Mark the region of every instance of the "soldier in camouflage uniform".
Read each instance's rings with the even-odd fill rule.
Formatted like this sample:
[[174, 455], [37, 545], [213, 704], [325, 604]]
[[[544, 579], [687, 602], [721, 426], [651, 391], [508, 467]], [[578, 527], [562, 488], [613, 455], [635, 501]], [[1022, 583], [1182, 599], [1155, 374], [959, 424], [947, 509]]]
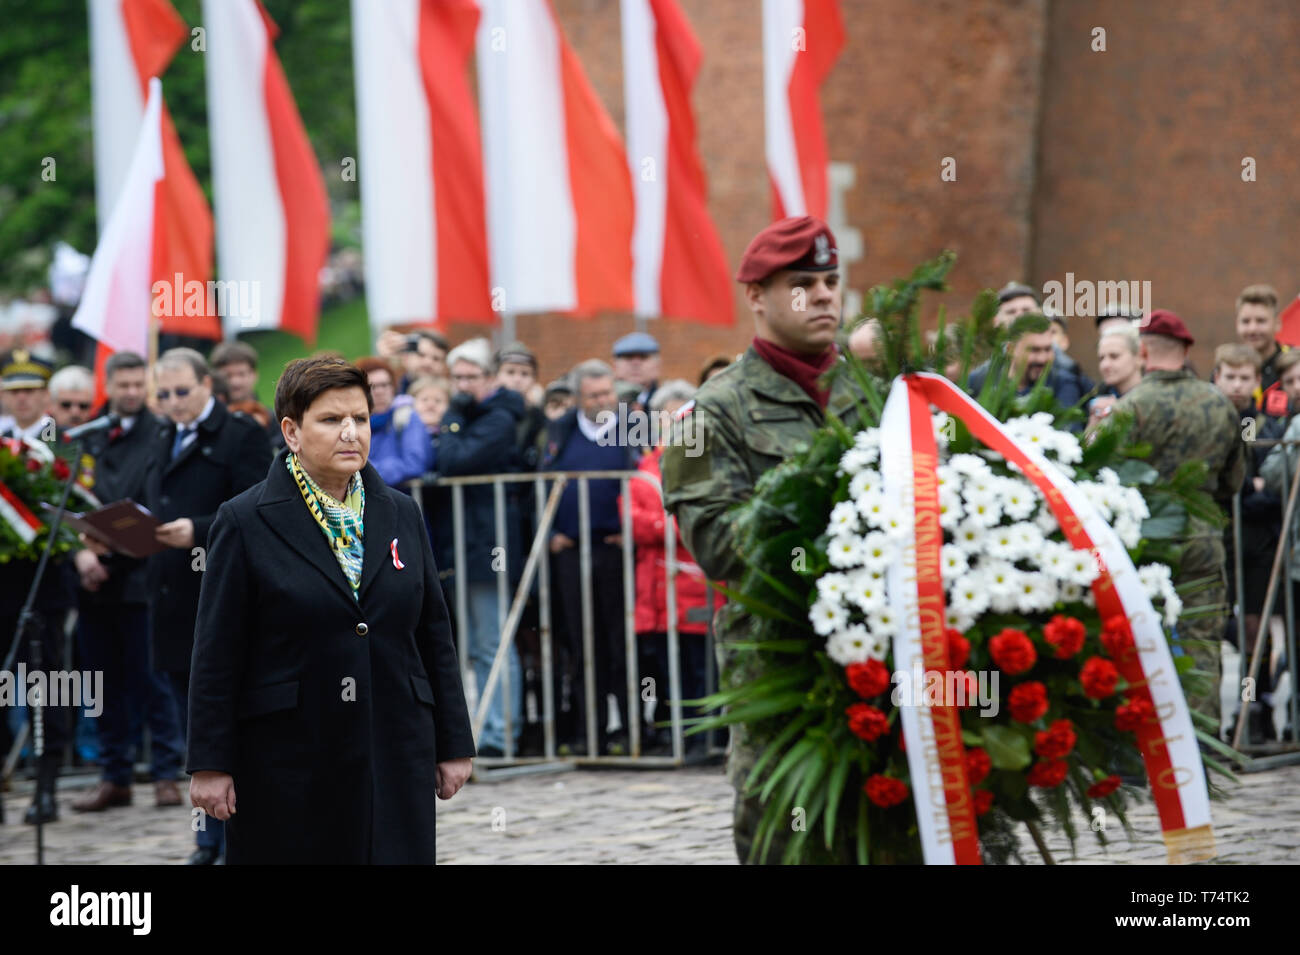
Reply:
[[[1152, 450], [1148, 463], [1167, 481], [1185, 460], [1203, 460], [1209, 467], [1203, 488], [1226, 510], [1245, 477], [1245, 454], [1239, 417], [1231, 401], [1213, 386], [1184, 369], [1188, 348], [1194, 341], [1181, 319], [1171, 311], [1155, 310], [1141, 332], [1141, 354], [1147, 373], [1140, 383], [1115, 404], [1115, 411], [1128, 411], [1135, 417], [1131, 440], [1150, 443]], [[1190, 517], [1181, 561], [1174, 585], [1214, 578], [1217, 583], [1184, 597], [1184, 612], [1213, 606], [1215, 613], [1179, 620], [1178, 631], [1199, 669], [1214, 675], [1214, 686], [1205, 694], [1189, 699], [1190, 707], [1219, 719], [1219, 643], [1223, 635], [1227, 613], [1225, 554], [1222, 531]]]
[[[744, 568], [736, 549], [730, 509], [751, 496], [758, 478], [805, 444], [824, 424], [827, 411], [855, 426], [854, 387], [847, 376], [839, 376], [830, 389], [820, 388], [818, 380], [839, 358], [835, 343], [840, 322], [841, 294], [834, 237], [824, 222], [813, 217], [796, 217], [774, 222], [750, 243], [737, 274], [756, 322], [756, 338], [741, 359], [705, 383], [678, 416], [662, 461], [665, 506], [676, 516], [686, 545], [710, 579], [736, 585]], [[732, 726], [727, 775], [737, 791], [733, 834], [741, 863], [746, 862], [763, 808], [757, 796], [740, 790], [768, 740], [754, 736], [752, 727]], [[747, 614], [731, 601], [718, 610], [715, 627], [721, 687], [729, 689], [757, 678], [755, 654], [730, 650], [730, 645], [745, 638]], [[779, 861], [785, 843], [778, 834], [769, 850], [768, 861]]]

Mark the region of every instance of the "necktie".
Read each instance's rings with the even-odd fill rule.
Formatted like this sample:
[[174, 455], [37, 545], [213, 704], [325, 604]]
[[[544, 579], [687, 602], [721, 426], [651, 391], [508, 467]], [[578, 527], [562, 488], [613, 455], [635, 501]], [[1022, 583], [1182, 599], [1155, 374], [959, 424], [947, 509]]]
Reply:
[[191, 429], [186, 427], [178, 427], [174, 440], [171, 452], [171, 458], [174, 460], [180, 453], [184, 445], [186, 436], [189, 434]]

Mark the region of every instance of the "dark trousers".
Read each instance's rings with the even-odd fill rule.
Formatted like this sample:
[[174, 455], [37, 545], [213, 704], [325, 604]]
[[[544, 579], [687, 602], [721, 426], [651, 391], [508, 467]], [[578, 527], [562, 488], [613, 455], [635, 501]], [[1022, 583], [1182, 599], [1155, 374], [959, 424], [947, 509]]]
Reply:
[[[596, 541], [591, 547], [591, 613], [594, 655], [591, 666], [594, 672], [597, 743], [602, 749], [607, 741], [608, 694], [614, 692], [625, 728], [631, 717], [627, 706], [622, 555], [622, 548]], [[557, 642], [561, 664], [556, 668], [557, 676], [567, 688], [572, 707], [567, 714], [557, 714], [560, 739], [566, 743], [586, 740], [584, 672], [583, 621], [579, 548], [575, 546], [552, 556], [552, 586], [559, 598], [565, 624]], [[563, 700], [563, 689], [556, 698]]]
[[[669, 664], [668, 635], [664, 632], [646, 632], [638, 634], [638, 651], [640, 666], [638, 685], [643, 686], [642, 681], [648, 677], [654, 680], [655, 696], [654, 723], [665, 723], [671, 719], [670, 702], [672, 698]], [[707, 692], [705, 684], [705, 636], [701, 634], [688, 634], [678, 633], [680, 680], [679, 700], [701, 699]], [[695, 707], [683, 706], [681, 712], [684, 719], [699, 715]]]
[[[179, 710], [180, 731], [183, 739], [187, 739], [188, 725], [188, 700], [189, 672], [171, 672], [166, 675], [170, 682]], [[204, 827], [196, 831], [196, 846], [201, 847], [221, 847], [224, 841], [224, 822], [210, 816], [204, 816]]]
[[137, 727], [142, 723], [149, 726], [151, 738], [151, 772], [154, 780], [173, 780], [178, 774], [184, 747], [176, 701], [167, 677], [151, 669], [149, 658], [149, 617], [147, 604], [86, 604], [80, 614], [79, 635], [84, 668], [103, 672], [103, 708], [98, 722], [103, 779], [121, 787], [131, 785]]

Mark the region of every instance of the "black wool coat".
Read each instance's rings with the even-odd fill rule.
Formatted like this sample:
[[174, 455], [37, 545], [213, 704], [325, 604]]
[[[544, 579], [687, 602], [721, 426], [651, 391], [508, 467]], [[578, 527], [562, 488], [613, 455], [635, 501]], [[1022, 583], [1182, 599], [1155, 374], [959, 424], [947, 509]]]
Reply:
[[286, 468], [284, 452], [276, 456], [265, 480], [222, 507], [213, 528], [199, 606], [189, 690], [188, 771], [215, 770], [233, 775], [237, 809], [227, 826], [227, 863], [362, 864], [433, 863], [435, 858], [435, 771], [437, 763], [476, 754], [446, 607], [424, 524], [412, 498], [389, 489], [370, 464], [361, 471], [365, 489], [363, 569], [358, 600]]
[[[179, 518], [191, 518], [194, 526], [194, 541], [191, 549], [170, 548], [149, 557], [149, 580], [152, 593], [152, 659], [154, 670], [182, 673], [189, 669], [202, 572], [207, 556], [209, 530], [221, 505], [264, 478], [272, 454], [266, 431], [250, 416], [230, 413], [219, 400], [208, 417], [198, 427], [197, 435], [174, 461], [170, 455], [176, 427], [168, 420], [156, 431], [153, 456], [147, 480], [147, 507], [163, 524]], [[197, 555], [192, 548], [204, 548]]]

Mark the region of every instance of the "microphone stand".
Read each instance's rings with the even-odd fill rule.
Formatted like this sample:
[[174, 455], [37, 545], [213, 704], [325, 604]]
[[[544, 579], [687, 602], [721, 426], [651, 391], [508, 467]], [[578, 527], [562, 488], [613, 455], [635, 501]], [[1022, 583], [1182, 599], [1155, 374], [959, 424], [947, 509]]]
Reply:
[[[81, 472], [82, 460], [82, 440], [78, 438], [71, 442], [76, 452], [74, 464], [64, 485], [58, 507], [54, 514], [37, 568], [19, 617], [13, 641], [1, 669], [12, 672], [18, 649], [26, 635], [33, 669], [39, 672], [43, 667], [43, 622], [33, 609], [49, 560], [53, 545], [60, 531], [69, 495]], [[36, 817], [36, 865], [43, 865], [43, 832], [44, 820], [39, 808], [40, 791], [39, 786], [40, 763], [45, 753], [44, 700], [42, 694], [37, 693], [30, 708], [33, 752], [38, 771], [37, 795], [38, 811]], [[0, 805], [0, 822], [4, 821]]]

